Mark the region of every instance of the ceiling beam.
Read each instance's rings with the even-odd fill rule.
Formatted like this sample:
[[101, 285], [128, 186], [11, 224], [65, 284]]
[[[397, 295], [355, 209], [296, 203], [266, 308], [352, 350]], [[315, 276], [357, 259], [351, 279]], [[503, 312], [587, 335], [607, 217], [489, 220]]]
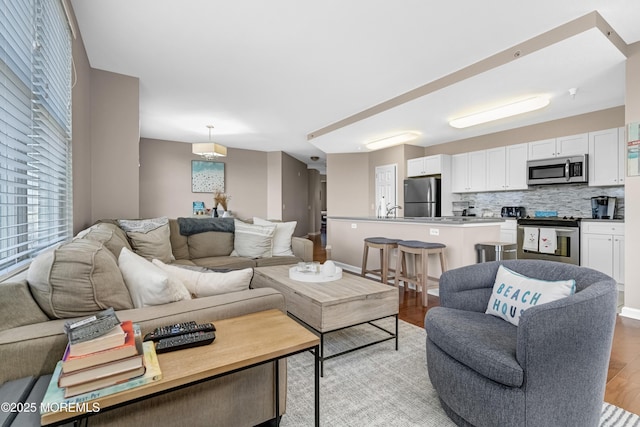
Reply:
[[607, 38], [623, 55], [627, 56], [627, 45], [596, 10], [585, 15], [500, 52], [445, 76], [395, 97], [308, 134], [306, 139], [309, 141], [324, 135], [404, 104], [477, 75], [491, 70], [548, 47], [589, 30], [596, 28], [604, 34]]

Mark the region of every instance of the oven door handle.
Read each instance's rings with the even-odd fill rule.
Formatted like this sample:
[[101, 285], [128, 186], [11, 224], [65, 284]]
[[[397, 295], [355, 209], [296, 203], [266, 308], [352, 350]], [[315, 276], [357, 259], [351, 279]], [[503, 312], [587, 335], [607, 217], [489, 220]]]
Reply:
[[577, 227], [571, 228], [543, 226], [529, 226], [519, 225], [518, 227], [519, 229], [530, 228], [551, 228], [557, 231], [570, 232], [576, 232], [580, 229]]
[[566, 181], [570, 181], [571, 177], [570, 176], [570, 161], [568, 158], [565, 163], [565, 168], [564, 166], [565, 173], [565, 177]]

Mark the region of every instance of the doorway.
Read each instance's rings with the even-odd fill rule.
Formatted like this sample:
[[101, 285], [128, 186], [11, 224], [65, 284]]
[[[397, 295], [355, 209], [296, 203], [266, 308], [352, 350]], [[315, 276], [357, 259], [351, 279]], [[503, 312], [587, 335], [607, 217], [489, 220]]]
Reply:
[[[397, 164], [390, 164], [392, 165], [375, 166], [375, 199], [374, 208], [377, 215], [386, 216], [387, 209], [397, 205]], [[378, 211], [382, 197], [384, 197], [384, 212], [378, 212]]]

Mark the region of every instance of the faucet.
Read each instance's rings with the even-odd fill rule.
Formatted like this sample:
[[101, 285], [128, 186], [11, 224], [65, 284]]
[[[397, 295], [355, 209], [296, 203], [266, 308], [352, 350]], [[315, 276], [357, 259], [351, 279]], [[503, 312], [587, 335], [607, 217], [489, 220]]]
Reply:
[[402, 209], [402, 207], [398, 205], [392, 206], [391, 207], [389, 203], [386, 207], [386, 214], [385, 218], [390, 218], [392, 213], [394, 213], [395, 216], [395, 211], [398, 209]]

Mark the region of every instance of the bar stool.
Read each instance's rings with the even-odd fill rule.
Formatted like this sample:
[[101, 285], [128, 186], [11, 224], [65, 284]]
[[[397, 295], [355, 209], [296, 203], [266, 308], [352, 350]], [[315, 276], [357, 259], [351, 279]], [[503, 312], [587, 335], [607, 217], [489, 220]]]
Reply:
[[[416, 293], [421, 289], [422, 295], [422, 305], [427, 307], [428, 271], [428, 259], [429, 255], [438, 254], [440, 259], [441, 271], [446, 271], [446, 260], [444, 254], [445, 245], [440, 243], [435, 243], [411, 240], [407, 241], [401, 241], [397, 243], [398, 254], [395, 274], [395, 282], [398, 287], [401, 281], [408, 283], [413, 283], [416, 287]], [[414, 266], [415, 275], [411, 276], [407, 270], [405, 254], [413, 254], [415, 259]], [[433, 276], [431, 280], [437, 280]]]
[[[393, 275], [389, 276], [389, 272], [395, 273], [395, 270], [389, 266], [389, 257], [391, 253], [391, 250], [397, 248], [400, 241], [399, 239], [392, 239], [381, 237], [369, 237], [364, 239], [364, 244], [363, 259], [361, 271], [361, 276], [364, 277], [369, 273], [380, 277], [381, 283], [389, 284], [389, 279], [396, 277]], [[380, 249], [380, 268], [376, 269], [367, 269], [368, 253], [370, 249]]]

